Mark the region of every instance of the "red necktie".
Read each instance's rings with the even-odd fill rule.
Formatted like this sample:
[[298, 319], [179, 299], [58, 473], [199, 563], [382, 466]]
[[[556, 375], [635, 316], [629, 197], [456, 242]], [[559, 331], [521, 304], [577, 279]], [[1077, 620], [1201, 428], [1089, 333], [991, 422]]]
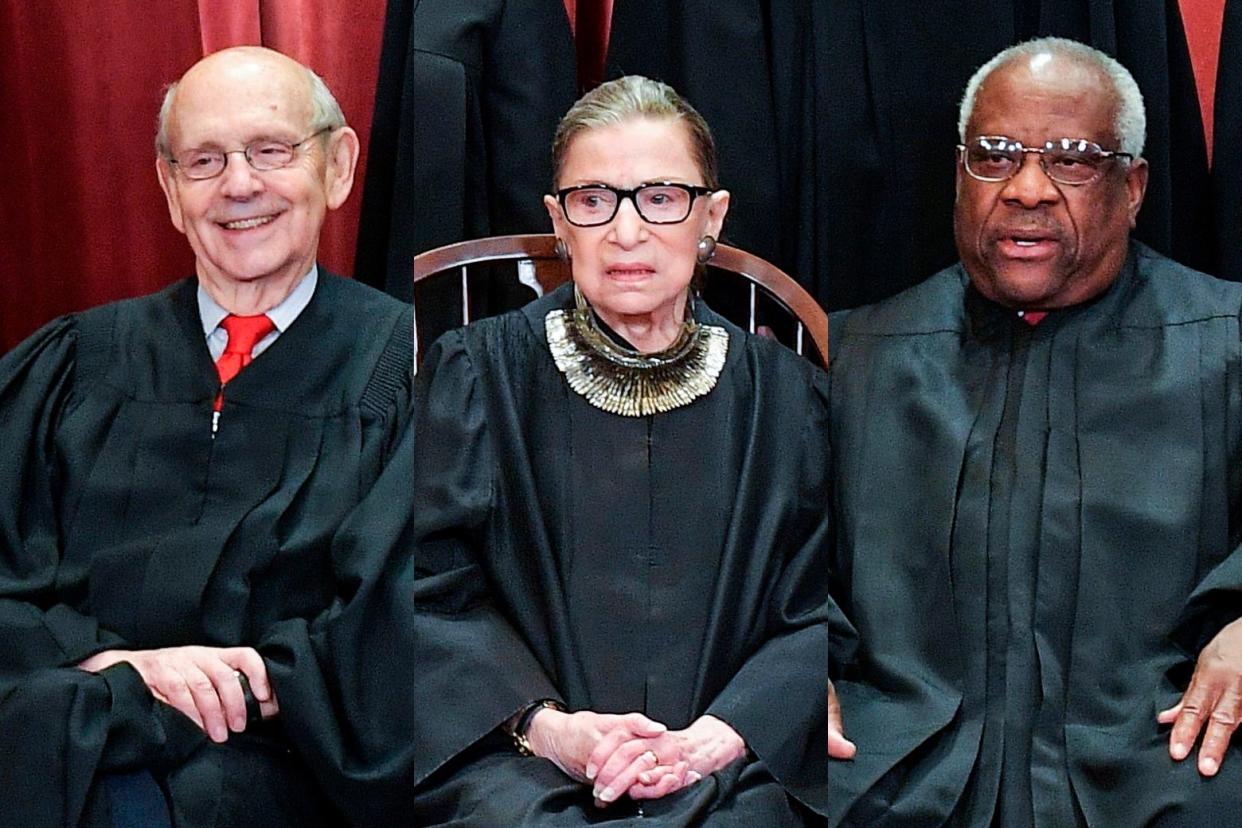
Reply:
[[[230, 381], [247, 365], [252, 361], [252, 352], [255, 345], [274, 329], [274, 323], [265, 315], [243, 316], [229, 314], [219, 323], [229, 335], [224, 351], [216, 362], [216, 367], [222, 387]], [[216, 396], [214, 408], [217, 412], [221, 409], [223, 400], [223, 391]]]
[[1019, 314], [1020, 318], [1029, 325], [1033, 327], [1039, 324], [1047, 315], [1047, 311], [1026, 311]]

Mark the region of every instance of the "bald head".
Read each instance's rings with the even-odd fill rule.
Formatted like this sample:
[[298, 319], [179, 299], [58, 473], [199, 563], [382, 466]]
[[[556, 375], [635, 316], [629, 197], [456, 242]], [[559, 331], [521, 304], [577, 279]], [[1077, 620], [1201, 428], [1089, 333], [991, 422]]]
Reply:
[[256, 46], [240, 46], [219, 51], [205, 57], [192, 66], [179, 80], [168, 86], [160, 109], [156, 145], [157, 154], [167, 158], [171, 154], [178, 112], [189, 108], [178, 104], [182, 89], [187, 87], [190, 93], [220, 89], [254, 88], [262, 84], [278, 84], [284, 100], [276, 104], [305, 110], [298, 113], [309, 123], [311, 131], [340, 128], [346, 124], [342, 110], [323, 80], [309, 68], [274, 50]]
[[1130, 72], [1112, 57], [1087, 45], [1066, 38], [1046, 37], [1024, 42], [1003, 50], [980, 67], [968, 81], [959, 112], [959, 139], [964, 142], [970, 132], [970, 122], [980, 91], [991, 77], [1001, 69], [1015, 71], [1041, 83], [1101, 90], [1113, 108], [1112, 119], [1113, 136], [1119, 149], [1136, 157], [1141, 156], [1145, 140], [1146, 117], [1141, 91]]

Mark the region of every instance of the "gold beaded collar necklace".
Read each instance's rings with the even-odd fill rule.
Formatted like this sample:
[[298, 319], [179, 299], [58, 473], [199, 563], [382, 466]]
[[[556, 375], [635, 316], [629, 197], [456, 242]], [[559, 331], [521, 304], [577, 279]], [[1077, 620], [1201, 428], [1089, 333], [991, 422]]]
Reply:
[[688, 296], [685, 320], [675, 341], [665, 350], [648, 354], [621, 346], [599, 328], [592, 309], [575, 285], [575, 310], [553, 310], [545, 317], [545, 329], [554, 361], [572, 389], [595, 407], [613, 414], [635, 417], [667, 412], [686, 405], [710, 392], [716, 385], [728, 352], [728, 334], [722, 327], [699, 324], [693, 317], [693, 295]]

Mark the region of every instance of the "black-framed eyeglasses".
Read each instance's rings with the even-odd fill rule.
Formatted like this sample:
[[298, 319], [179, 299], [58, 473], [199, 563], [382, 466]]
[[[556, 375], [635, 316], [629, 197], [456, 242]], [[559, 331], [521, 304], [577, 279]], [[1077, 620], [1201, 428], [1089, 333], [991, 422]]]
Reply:
[[629, 197], [641, 219], [652, 224], [677, 224], [689, 217], [695, 198], [713, 193], [713, 189], [702, 186], [673, 182], [651, 182], [632, 189], [622, 189], [600, 184], [585, 184], [558, 190], [555, 194], [567, 221], [575, 226], [589, 227], [607, 224], [615, 217], [623, 200]]
[[242, 153], [253, 170], [270, 171], [283, 168], [292, 163], [297, 149], [321, 134], [332, 131], [333, 127], [324, 127], [293, 144], [270, 139], [255, 140], [238, 150], [195, 149], [182, 152], [170, 157], [169, 163], [176, 166], [187, 179], [204, 180], [219, 176], [226, 169], [229, 154]]
[[1133, 154], [1117, 151], [1105, 150], [1097, 143], [1083, 139], [1064, 138], [1047, 141], [1043, 147], [1026, 147], [1020, 142], [1004, 136], [980, 136], [957, 146], [966, 172], [976, 179], [987, 182], [1000, 182], [1012, 178], [1020, 169], [1028, 152], [1038, 154], [1041, 168], [1052, 181], [1071, 186], [1079, 186], [1093, 182], [1101, 176], [1107, 164], [1115, 159], [1133, 160]]

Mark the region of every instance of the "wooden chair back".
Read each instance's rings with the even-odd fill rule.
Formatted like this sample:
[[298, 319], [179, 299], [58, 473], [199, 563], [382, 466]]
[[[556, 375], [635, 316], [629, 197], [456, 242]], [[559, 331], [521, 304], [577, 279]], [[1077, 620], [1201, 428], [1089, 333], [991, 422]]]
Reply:
[[[827, 314], [809, 293], [789, 275], [765, 260], [734, 247], [720, 244], [708, 266], [708, 298], [713, 307], [736, 324], [752, 332], [777, 332], [776, 336], [797, 352], [823, 366], [827, 365]], [[548, 293], [571, 279], [570, 266], [555, 254], [555, 237], [549, 233], [490, 237], [455, 243], [419, 254], [414, 258], [415, 303], [419, 284], [431, 278], [450, 278], [454, 273], [461, 282], [461, 324], [472, 321], [470, 278], [471, 271], [480, 266], [510, 261], [516, 269], [516, 279], [537, 294]], [[741, 293], [734, 292], [725, 309], [710, 301], [716, 273], [729, 274], [741, 281]], [[779, 315], [787, 316], [788, 324], [780, 323]]]

